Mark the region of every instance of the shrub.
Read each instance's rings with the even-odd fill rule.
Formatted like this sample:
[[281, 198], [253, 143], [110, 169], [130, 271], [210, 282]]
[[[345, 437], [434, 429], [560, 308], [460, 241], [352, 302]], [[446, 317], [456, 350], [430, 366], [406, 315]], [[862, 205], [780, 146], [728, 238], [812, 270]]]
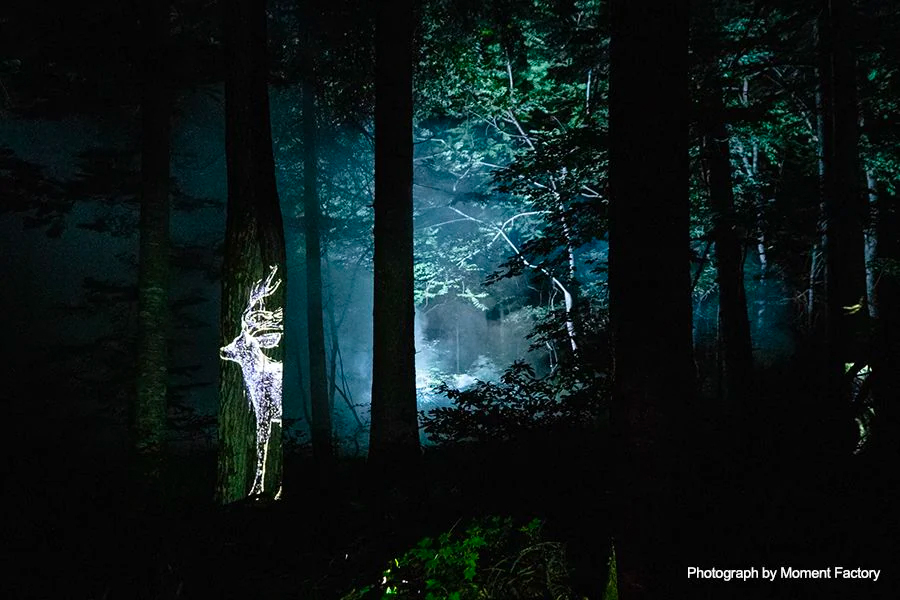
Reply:
[[588, 374], [586, 370], [555, 374], [549, 377], [537, 378], [531, 365], [517, 360], [501, 377], [498, 383], [479, 381], [463, 389], [456, 389], [442, 382], [435, 390], [448, 397], [453, 406], [436, 408], [419, 414], [428, 439], [436, 443], [473, 441], [484, 442], [502, 442], [536, 433], [551, 433], [556, 430], [582, 429], [594, 426], [604, 418], [608, 395], [606, 377], [597, 373]]
[[574, 597], [569, 584], [569, 575], [563, 544], [545, 540], [542, 533], [542, 522], [536, 519], [520, 527], [514, 527], [511, 518], [492, 517], [475, 521], [461, 533], [454, 527], [435, 538], [425, 538], [401, 557], [392, 561], [384, 572], [381, 583], [353, 590], [341, 600], [400, 600], [410, 598], [430, 600], [502, 600], [535, 599], [568, 600]]

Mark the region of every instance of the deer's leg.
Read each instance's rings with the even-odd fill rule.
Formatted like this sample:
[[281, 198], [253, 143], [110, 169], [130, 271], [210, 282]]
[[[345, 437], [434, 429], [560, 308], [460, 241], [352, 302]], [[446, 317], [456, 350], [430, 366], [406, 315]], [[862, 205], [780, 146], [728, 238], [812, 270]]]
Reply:
[[268, 443], [271, 435], [271, 424], [264, 417], [259, 420], [257, 430], [257, 467], [253, 493], [258, 494], [264, 492], [265, 467], [266, 463]]
[[264, 433], [265, 428], [261, 419], [261, 415], [257, 412], [256, 443], [256, 454], [257, 462], [254, 480], [250, 495], [257, 495], [262, 492], [263, 482], [264, 460], [264, 454], [267, 440], [267, 436]]

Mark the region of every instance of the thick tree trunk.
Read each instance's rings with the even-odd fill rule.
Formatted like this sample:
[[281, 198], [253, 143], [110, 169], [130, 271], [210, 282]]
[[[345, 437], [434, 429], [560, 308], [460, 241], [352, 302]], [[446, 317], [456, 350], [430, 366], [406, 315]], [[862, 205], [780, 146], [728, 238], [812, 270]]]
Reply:
[[139, 298], [137, 365], [137, 394], [133, 420], [134, 449], [138, 463], [136, 473], [141, 480], [136, 491], [146, 497], [159, 496], [166, 431], [168, 368], [167, 331], [169, 311], [168, 299], [170, 138], [171, 120], [171, 92], [166, 71], [168, 57], [164, 55], [168, 36], [168, 5], [164, 2], [144, 2], [142, 18], [144, 52], [142, 106], [141, 200], [138, 294]]
[[[266, 275], [270, 265], [278, 266], [278, 278], [286, 278], [284, 230], [275, 181], [269, 113], [266, 49], [266, 17], [264, 0], [228, 0], [223, 3], [226, 45], [226, 157], [228, 176], [228, 198], [222, 288], [221, 345], [229, 344], [240, 331], [240, 317], [245, 308], [252, 285]], [[245, 393], [240, 367], [232, 361], [221, 361], [218, 478], [216, 493], [218, 501], [225, 503], [241, 500], [249, 493], [254, 478], [256, 465], [256, 437], [255, 418]], [[265, 493], [275, 495], [280, 490], [282, 453], [280, 427], [275, 427], [267, 448]], [[285, 281], [267, 300], [267, 308], [285, 307], [287, 285]], [[274, 360], [283, 361], [284, 341], [280, 346], [266, 353]]]
[[864, 229], [867, 210], [861, 187], [861, 172], [858, 151], [858, 110], [856, 102], [855, 68], [851, 35], [854, 14], [849, 0], [822, 0], [822, 11], [818, 29], [820, 60], [819, 69], [822, 123], [820, 140], [822, 163], [822, 192], [825, 222], [826, 305], [827, 311], [827, 381], [835, 428], [845, 421], [844, 408], [851, 396], [850, 381], [844, 375], [844, 364], [855, 361], [859, 351], [859, 333], [862, 329], [860, 321], [867, 315]]
[[375, 135], [374, 314], [372, 410], [369, 460], [374, 472], [382, 471], [399, 475], [417, 463], [420, 455], [417, 421], [415, 370], [413, 276], [412, 133], [412, 73], [413, 1], [399, 0], [395, 2], [378, 2], [376, 16], [376, 84]]
[[684, 576], [678, 564], [676, 493], [681, 451], [678, 422], [694, 392], [694, 368], [692, 359], [690, 277], [687, 122], [688, 2], [681, 0], [659, 4], [618, 0], [613, 2], [610, 77], [610, 244], [609, 265], [610, 321], [614, 360], [612, 421], [616, 437], [617, 507], [615, 541], [620, 598], [672, 598], [672, 586]]
[[317, 189], [316, 117], [314, 87], [309, 80], [303, 90], [304, 204], [307, 292], [307, 315], [311, 405], [313, 454], [317, 462], [324, 465], [333, 459], [331, 413], [327, 384], [323, 313], [320, 234], [320, 210]]
[[[887, 464], [895, 464], [900, 454], [900, 404], [897, 391], [900, 387], [900, 280], [896, 273], [879, 273], [875, 287], [875, 299], [878, 309], [879, 337], [873, 359], [874, 376], [873, 391], [875, 406], [874, 444], [889, 458]], [[900, 198], [883, 190], [878, 196], [876, 257], [881, 261], [892, 261], [894, 266], [900, 263]]]
[[708, 121], [704, 139], [709, 176], [710, 205], [713, 217], [713, 235], [715, 242], [717, 275], [719, 290], [719, 331], [718, 342], [722, 359], [725, 401], [733, 408], [738, 408], [742, 405], [751, 382], [753, 366], [751, 338], [744, 281], [744, 259], [741, 241], [736, 231], [729, 136], [724, 120], [724, 108], [721, 86], [716, 85], [706, 100]]

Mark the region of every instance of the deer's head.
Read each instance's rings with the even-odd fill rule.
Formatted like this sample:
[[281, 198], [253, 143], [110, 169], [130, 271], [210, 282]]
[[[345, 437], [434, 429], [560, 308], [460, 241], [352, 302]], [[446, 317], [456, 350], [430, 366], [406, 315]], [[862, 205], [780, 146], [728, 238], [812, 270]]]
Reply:
[[229, 360], [239, 363], [243, 369], [255, 370], [257, 366], [269, 360], [262, 349], [273, 348], [279, 344], [283, 334], [283, 308], [272, 311], [265, 309], [264, 299], [274, 293], [281, 284], [281, 280], [274, 279], [277, 270], [277, 266], [272, 266], [269, 274], [266, 279], [258, 281], [251, 290], [248, 304], [241, 317], [241, 331], [230, 344], [220, 348], [220, 357], [225, 360]]

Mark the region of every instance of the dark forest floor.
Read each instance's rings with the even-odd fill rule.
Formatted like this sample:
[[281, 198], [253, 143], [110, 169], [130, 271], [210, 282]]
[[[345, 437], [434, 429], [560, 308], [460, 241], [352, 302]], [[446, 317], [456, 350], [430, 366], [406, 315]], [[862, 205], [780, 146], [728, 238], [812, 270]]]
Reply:
[[[85, 443], [74, 429], [48, 431], [46, 424], [16, 436], [4, 478], [3, 562], [6, 566], [0, 598], [144, 599], [211, 598], [333, 600], [358, 585], [377, 582], [385, 565], [425, 536], [434, 536], [473, 515], [509, 515], [521, 523], [535, 516], [546, 520], [546, 537], [566, 544], [576, 588], [591, 600], [599, 600], [605, 580], [609, 530], [614, 519], [608, 498], [606, 448], [572, 439], [476, 452], [429, 451], [424, 455], [428, 497], [420, 506], [394, 514], [376, 509], [367, 491], [362, 460], [341, 462], [332, 480], [315, 484], [307, 458], [287, 456], [283, 500], [272, 504], [252, 503], [217, 508], [211, 501], [215, 469], [213, 455], [180, 456], [170, 461], [173, 493], [169, 508], [159, 515], [137, 514], [127, 507], [124, 456]], [[838, 454], [814, 435], [816, 423], [807, 420], [802, 380], [760, 399], [759, 415], [726, 431], [713, 419], [697, 424], [685, 459], [688, 463], [678, 512], [684, 553], [672, 558], [672, 598], [900, 598], [900, 470], [896, 461], [878, 453]], [[692, 565], [705, 568], [824, 568], [837, 566], [881, 569], [880, 581], [687, 582], [686, 567]]]

